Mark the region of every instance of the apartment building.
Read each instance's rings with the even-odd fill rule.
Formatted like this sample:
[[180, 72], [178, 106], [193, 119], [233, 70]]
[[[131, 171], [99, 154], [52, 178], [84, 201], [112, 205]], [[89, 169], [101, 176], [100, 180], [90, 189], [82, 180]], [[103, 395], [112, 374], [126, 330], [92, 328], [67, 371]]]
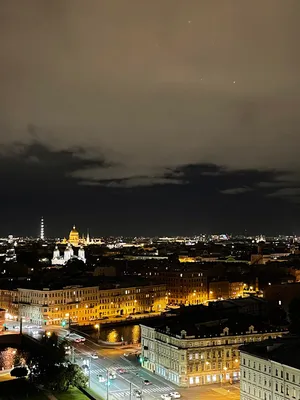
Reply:
[[243, 297], [244, 289], [244, 283], [242, 282], [219, 281], [218, 281], [211, 281], [209, 284], [209, 300], [216, 300], [231, 299], [241, 297]]
[[250, 342], [260, 342], [270, 337], [276, 338], [287, 332], [283, 329], [277, 329], [271, 328], [261, 323], [256, 327], [251, 324], [251, 317], [247, 316], [238, 322], [237, 318], [213, 321], [191, 325], [180, 322], [173, 326], [156, 327], [141, 325], [142, 367], [181, 387], [189, 387], [215, 383], [232, 382], [239, 380], [240, 376], [240, 366], [239, 345]]
[[267, 340], [263, 342], [246, 345], [240, 348], [241, 361], [240, 400], [300, 400], [300, 339], [291, 336], [287, 336], [280, 339], [272, 340]]
[[20, 288], [13, 292], [17, 294], [14, 296], [15, 313], [20, 317], [27, 321], [41, 325], [58, 325], [65, 321], [71, 320], [74, 323], [83, 325], [88, 324], [103, 317], [115, 317], [119, 315], [126, 316], [138, 312], [151, 311], [158, 312], [163, 310], [166, 306], [167, 297], [165, 285], [154, 285], [148, 286], [102, 288], [98, 286], [85, 287], [81, 286], [74, 286], [64, 287], [58, 290], [52, 290], [45, 288], [40, 290]]
[[172, 305], [181, 305], [179, 304], [188, 305], [192, 305], [201, 304], [207, 301], [207, 279], [203, 272], [195, 270], [188, 270], [180, 269], [176, 270], [164, 269], [156, 272], [155, 277], [157, 281], [166, 283], [168, 295], [168, 303]]

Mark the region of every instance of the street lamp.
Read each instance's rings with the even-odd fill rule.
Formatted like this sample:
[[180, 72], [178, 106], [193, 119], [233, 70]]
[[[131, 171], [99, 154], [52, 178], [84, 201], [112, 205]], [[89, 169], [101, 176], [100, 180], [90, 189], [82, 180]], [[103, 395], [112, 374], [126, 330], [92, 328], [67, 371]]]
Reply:
[[66, 313], [65, 316], [66, 318], [67, 316], [68, 320], [69, 331], [71, 331], [71, 317], [69, 313]]
[[100, 337], [100, 324], [98, 323], [94, 325], [95, 329], [97, 329], [97, 341], [99, 341]]

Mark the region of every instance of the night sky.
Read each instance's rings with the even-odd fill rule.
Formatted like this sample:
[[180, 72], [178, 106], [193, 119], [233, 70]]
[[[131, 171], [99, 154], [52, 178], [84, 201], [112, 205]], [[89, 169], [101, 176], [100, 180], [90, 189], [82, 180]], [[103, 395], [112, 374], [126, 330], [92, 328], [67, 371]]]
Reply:
[[190, 235], [204, 232], [237, 233], [300, 233], [300, 55], [299, 48], [300, 26], [300, 0], [294, 0], [87, 0], [2, 0], [0, 15], [0, 179], [0, 234], [37, 235], [40, 216], [44, 214], [47, 236], [65, 236], [75, 222], [81, 232], [89, 228], [92, 235]]

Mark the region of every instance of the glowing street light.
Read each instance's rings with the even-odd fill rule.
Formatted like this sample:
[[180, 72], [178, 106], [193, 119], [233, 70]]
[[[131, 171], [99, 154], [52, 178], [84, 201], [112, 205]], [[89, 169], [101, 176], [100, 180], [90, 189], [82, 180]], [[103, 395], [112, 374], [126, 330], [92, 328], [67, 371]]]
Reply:
[[97, 329], [97, 337], [98, 335], [97, 340], [101, 339], [100, 338], [100, 324], [98, 323], [94, 325], [94, 328]]

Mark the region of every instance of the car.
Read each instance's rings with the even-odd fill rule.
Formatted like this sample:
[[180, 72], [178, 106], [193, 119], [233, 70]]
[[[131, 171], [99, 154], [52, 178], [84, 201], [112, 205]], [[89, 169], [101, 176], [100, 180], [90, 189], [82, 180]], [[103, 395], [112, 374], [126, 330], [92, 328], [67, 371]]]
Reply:
[[144, 383], [146, 386], [151, 385], [151, 382], [150, 381], [146, 379], [145, 381], [144, 379]]
[[179, 392], [171, 392], [170, 394], [171, 398], [177, 399], [182, 397], [181, 396]]
[[116, 379], [116, 374], [114, 373], [110, 373], [109, 375], [109, 379], [112, 380]]
[[161, 399], [166, 400], [172, 400], [172, 397], [168, 394], [162, 394], [161, 397]]
[[116, 315], [115, 319], [116, 318], [122, 318], [122, 315]]
[[137, 389], [135, 389], [133, 393], [135, 397], [141, 399], [142, 397], [142, 391]]
[[106, 377], [105, 377], [102, 375], [98, 375], [98, 380], [101, 384], [102, 383], [106, 382]]
[[94, 353], [92, 355], [91, 353], [91, 358], [94, 359], [98, 359], [99, 358], [98, 354]]
[[134, 318], [130, 315], [125, 318], [128, 320], [132, 319]]
[[82, 367], [81, 367], [83, 371], [83, 372], [87, 377], [89, 374], [89, 367], [86, 365], [82, 365]]
[[116, 371], [117, 373], [122, 374], [126, 373], [126, 370], [122, 368], [118, 368]]

